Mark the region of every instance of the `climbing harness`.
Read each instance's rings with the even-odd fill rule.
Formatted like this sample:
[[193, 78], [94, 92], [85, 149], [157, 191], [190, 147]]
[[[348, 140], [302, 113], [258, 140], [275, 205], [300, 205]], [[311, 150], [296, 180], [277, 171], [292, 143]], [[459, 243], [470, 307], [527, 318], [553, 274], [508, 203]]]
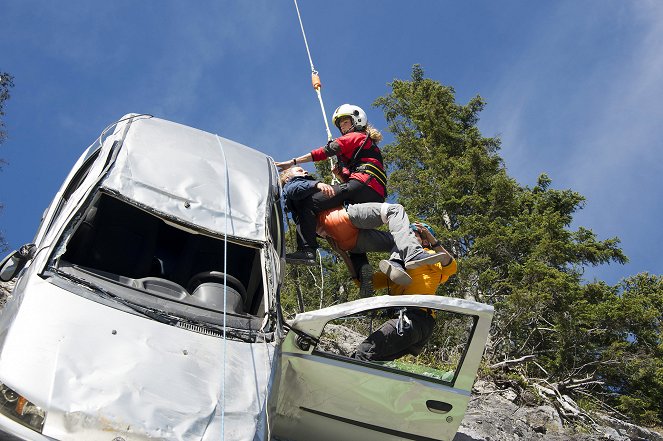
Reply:
[[368, 149], [364, 148], [370, 137], [367, 133], [366, 137], [362, 143], [355, 151], [352, 157], [348, 163], [343, 165], [347, 167], [352, 171], [359, 171], [368, 174], [379, 182], [386, 190], [387, 180], [387, 175], [383, 169], [369, 162], [365, 162], [365, 160], [371, 158], [377, 160], [381, 164], [384, 162], [381, 153], [372, 142]]
[[401, 308], [398, 312], [398, 317], [396, 325], [396, 331], [399, 336], [403, 336], [404, 330], [410, 327], [411, 323], [410, 319], [406, 316], [407, 308]]
[[[298, 18], [304, 41], [310, 64], [312, 74], [312, 86], [316, 92], [321, 109], [327, 133], [328, 141], [332, 141], [333, 138], [328, 124], [327, 117], [322, 97], [321, 90], [322, 86], [318, 72], [314, 66], [301, 17], [300, 11], [298, 7], [297, 0], [294, 0]], [[332, 184], [336, 184], [340, 183], [337, 177], [332, 172]], [[333, 158], [329, 157], [330, 166], [330, 170], [334, 170], [335, 164]]]

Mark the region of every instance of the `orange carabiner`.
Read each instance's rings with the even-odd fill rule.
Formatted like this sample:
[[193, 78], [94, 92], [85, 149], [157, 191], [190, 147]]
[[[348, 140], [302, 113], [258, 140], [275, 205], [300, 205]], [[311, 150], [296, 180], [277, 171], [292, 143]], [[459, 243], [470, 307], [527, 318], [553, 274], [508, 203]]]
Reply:
[[316, 70], [315, 72], [312, 72], [312, 83], [313, 87], [315, 90], [319, 90], [321, 87], [321, 83], [320, 78]]

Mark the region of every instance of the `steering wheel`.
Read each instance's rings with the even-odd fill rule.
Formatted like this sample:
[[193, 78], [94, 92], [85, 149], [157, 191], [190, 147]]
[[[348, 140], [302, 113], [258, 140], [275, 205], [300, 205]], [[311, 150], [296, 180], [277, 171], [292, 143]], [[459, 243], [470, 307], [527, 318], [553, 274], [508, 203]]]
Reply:
[[225, 278], [226, 285], [231, 288], [236, 290], [243, 298], [246, 298], [246, 290], [243, 284], [236, 278], [228, 274], [218, 271], [205, 271], [198, 273], [191, 277], [187, 284], [187, 292], [192, 293], [201, 283], [211, 282], [223, 284]]

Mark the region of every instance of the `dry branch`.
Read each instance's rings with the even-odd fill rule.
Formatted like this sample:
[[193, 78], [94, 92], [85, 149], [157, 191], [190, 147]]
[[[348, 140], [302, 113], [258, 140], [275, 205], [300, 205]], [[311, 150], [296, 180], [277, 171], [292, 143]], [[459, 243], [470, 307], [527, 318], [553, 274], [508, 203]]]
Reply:
[[518, 359], [507, 360], [500, 362], [497, 363], [490, 366], [491, 369], [499, 369], [522, 363], [532, 359], [536, 357], [535, 355], [528, 355], [522, 357]]

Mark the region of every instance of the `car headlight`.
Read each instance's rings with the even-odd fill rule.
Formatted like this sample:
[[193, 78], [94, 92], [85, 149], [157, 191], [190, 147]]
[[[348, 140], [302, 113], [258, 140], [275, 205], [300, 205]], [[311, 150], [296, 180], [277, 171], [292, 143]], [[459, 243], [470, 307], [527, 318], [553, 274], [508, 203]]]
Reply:
[[31, 429], [41, 433], [43, 427], [46, 414], [43, 410], [29, 401], [24, 397], [2, 383], [0, 383], [0, 413], [9, 418]]

